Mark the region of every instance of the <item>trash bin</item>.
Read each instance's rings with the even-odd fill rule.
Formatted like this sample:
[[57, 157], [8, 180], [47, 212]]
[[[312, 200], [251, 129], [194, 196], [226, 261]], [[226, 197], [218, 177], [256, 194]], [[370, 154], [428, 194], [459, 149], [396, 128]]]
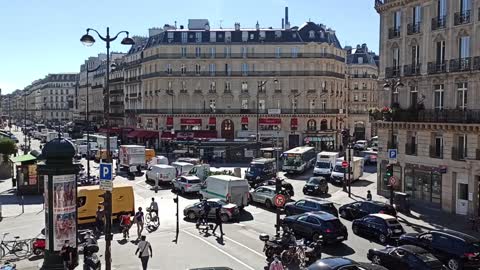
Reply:
[[397, 211], [407, 214], [411, 213], [410, 212], [410, 195], [402, 192], [395, 192], [394, 195], [394, 203]]

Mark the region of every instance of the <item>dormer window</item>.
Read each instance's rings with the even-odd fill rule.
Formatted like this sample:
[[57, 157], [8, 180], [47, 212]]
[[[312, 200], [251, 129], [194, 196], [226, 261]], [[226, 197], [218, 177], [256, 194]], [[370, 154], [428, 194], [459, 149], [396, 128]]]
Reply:
[[292, 33], [292, 38], [294, 38], [295, 39], [297, 35], [295, 34], [297, 33]]
[[310, 39], [314, 39], [315, 37], [315, 33], [312, 29], [310, 32], [309, 30], [309, 37]]
[[245, 42], [248, 40], [248, 32], [242, 32], [242, 41]]
[[363, 57], [358, 57], [358, 64], [363, 64]]
[[282, 33], [281, 31], [275, 31], [275, 38], [280, 38]]
[[197, 43], [201, 43], [202, 41], [202, 33], [200, 32], [196, 32], [195, 35], [195, 39]]
[[254, 33], [250, 34], [250, 40], [254, 40], [254, 34], [252, 34]]
[[260, 31], [260, 39], [263, 40], [265, 39], [266, 35], [265, 31]]
[[320, 38], [322, 38], [323, 40], [324, 36], [325, 36], [323, 31], [320, 31]]
[[168, 39], [173, 39], [174, 37], [174, 33], [172, 32], [168, 32]]

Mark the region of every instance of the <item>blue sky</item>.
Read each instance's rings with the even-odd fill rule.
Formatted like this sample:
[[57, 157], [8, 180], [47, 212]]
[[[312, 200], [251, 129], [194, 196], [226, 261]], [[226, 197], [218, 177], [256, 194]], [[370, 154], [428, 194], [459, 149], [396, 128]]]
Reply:
[[[335, 30], [342, 46], [367, 43], [370, 49], [378, 52], [378, 40], [379, 18], [373, 7], [375, 0], [201, 0], [168, 1], [164, 0], [138, 0], [134, 1], [114, 0], [2, 0], [0, 4], [0, 64], [0, 86], [3, 94], [22, 89], [36, 79], [42, 78], [49, 73], [62, 72], [78, 72], [81, 64], [89, 57], [105, 51], [105, 43], [98, 42], [91, 47], [84, 47], [78, 40], [89, 26], [104, 33], [107, 26], [115, 33], [121, 30], [126, 30], [135, 35], [147, 36], [149, 27], [160, 27], [167, 23], [187, 25], [189, 18], [208, 18], [212, 27], [233, 27], [234, 22], [240, 22], [242, 27], [254, 27], [257, 19], [261, 26], [280, 27], [284, 12], [284, 7], [289, 5], [289, 19], [292, 26], [299, 25], [308, 20], [318, 23], [322, 23]], [[120, 45], [119, 39], [112, 47], [112, 51], [126, 51], [127, 47]]]

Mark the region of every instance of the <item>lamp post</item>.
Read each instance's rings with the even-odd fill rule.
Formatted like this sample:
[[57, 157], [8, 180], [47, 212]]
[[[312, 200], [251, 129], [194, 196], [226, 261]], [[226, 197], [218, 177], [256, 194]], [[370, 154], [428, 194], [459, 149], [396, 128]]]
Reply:
[[256, 96], [256, 137], [257, 151], [256, 155], [259, 156], [260, 143], [259, 142], [259, 95], [263, 87], [266, 85], [267, 81], [258, 81], [257, 91]]
[[[107, 56], [106, 65], [107, 67], [106, 72], [105, 95], [105, 123], [107, 131], [106, 138], [106, 157], [107, 163], [112, 163], [111, 157], [110, 146], [109, 121], [109, 105], [110, 100], [109, 85], [110, 54], [110, 43], [116, 40], [121, 33], [125, 33], [126, 37], [120, 43], [124, 45], [132, 45], [136, 42], [129, 37], [129, 31], [121, 31], [111, 38], [109, 27], [106, 28], [106, 35], [104, 38], [97, 30], [90, 28], [86, 28], [86, 34], [81, 37], [80, 41], [87, 46], [92, 46], [95, 41], [94, 36], [89, 35], [89, 31], [95, 32], [101, 40], [103, 40], [106, 44]], [[105, 239], [106, 243], [105, 254], [105, 266], [106, 270], [111, 270], [111, 242], [112, 238], [111, 231], [111, 225], [112, 203], [111, 192], [107, 190], [105, 193]]]
[[90, 69], [88, 68], [88, 64], [87, 62], [86, 69], [86, 110], [85, 119], [87, 131], [87, 179], [89, 182], [90, 178], [90, 132], [89, 111], [89, 73], [97, 71], [101, 66], [101, 64], [95, 68], [94, 69]]
[[24, 126], [23, 130], [24, 136], [24, 154], [26, 154], [28, 153], [27, 142], [27, 131], [26, 127], [27, 115], [27, 92], [25, 92], [24, 95]]

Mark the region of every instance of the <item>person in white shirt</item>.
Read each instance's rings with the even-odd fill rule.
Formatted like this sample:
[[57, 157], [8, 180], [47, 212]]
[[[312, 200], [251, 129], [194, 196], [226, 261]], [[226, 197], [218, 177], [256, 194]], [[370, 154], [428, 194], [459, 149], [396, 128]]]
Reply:
[[147, 241], [146, 240], [146, 236], [142, 235], [141, 238], [140, 242], [138, 244], [137, 251], [136, 249], [135, 255], [139, 254], [138, 255], [141, 261], [143, 270], [147, 270], [147, 267], [149, 258], [151, 258], [153, 254], [152, 252], [152, 248], [149, 242]]
[[158, 205], [154, 198], [152, 196], [152, 201], [149, 208], [151, 213], [155, 213], [158, 219]]

